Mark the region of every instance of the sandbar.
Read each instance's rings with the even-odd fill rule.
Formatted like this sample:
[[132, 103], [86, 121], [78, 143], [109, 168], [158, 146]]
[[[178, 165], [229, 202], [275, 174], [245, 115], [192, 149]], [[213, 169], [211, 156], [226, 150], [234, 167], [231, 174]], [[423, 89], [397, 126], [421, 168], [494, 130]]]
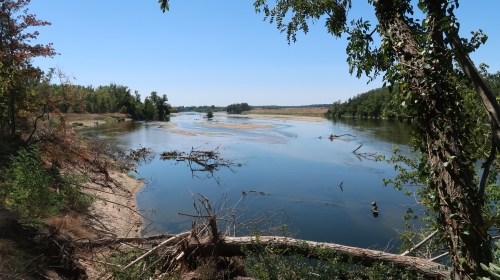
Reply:
[[216, 127], [224, 128], [237, 129], [254, 129], [269, 128], [273, 128], [276, 126], [264, 124], [244, 123], [219, 123], [197, 122], [196, 124], [205, 126]]
[[279, 120], [298, 121], [319, 122], [325, 121], [327, 119], [323, 117], [308, 116], [288, 115], [276, 115], [254, 114], [245, 114], [243, 115], [228, 115], [228, 117], [235, 118], [257, 119], [268, 120]]

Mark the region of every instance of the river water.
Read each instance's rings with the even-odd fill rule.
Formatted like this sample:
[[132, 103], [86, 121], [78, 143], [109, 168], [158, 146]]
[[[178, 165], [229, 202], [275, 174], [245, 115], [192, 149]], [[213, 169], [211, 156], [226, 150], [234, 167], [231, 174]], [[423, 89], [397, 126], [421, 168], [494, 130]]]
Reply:
[[[397, 229], [404, 229], [405, 222], [402, 218], [410, 204], [415, 204], [414, 198], [406, 196], [389, 186], [383, 187], [382, 178], [393, 178], [396, 174], [392, 165], [359, 157], [352, 152], [362, 144], [358, 152], [390, 156], [393, 146], [401, 146], [404, 151], [409, 140], [410, 129], [408, 125], [393, 121], [369, 119], [354, 119], [307, 121], [275, 118], [263, 118], [246, 114], [244, 118], [218, 113], [212, 121], [203, 119], [203, 114], [183, 113], [171, 118], [169, 123], [145, 122], [126, 122], [100, 125], [82, 130], [78, 133], [105, 137], [126, 148], [151, 147], [157, 156], [149, 163], [139, 166], [137, 177], [144, 178], [149, 182], [142, 192], [137, 195], [139, 210], [151, 209], [147, 217], [153, 222], [146, 230], [149, 234], [160, 232], [176, 233], [191, 229], [191, 218], [177, 213], [195, 214], [191, 192], [203, 194], [218, 208], [223, 200], [226, 208], [236, 204], [238, 211], [234, 215], [241, 222], [257, 217], [263, 217], [259, 228], [286, 224], [286, 231], [297, 238], [369, 248], [383, 249], [397, 239]], [[229, 168], [221, 167], [213, 173], [193, 170], [186, 161], [160, 160], [159, 154], [165, 151], [189, 152], [193, 147], [199, 150], [213, 150], [218, 148], [221, 157], [232, 162]], [[377, 201], [379, 217], [372, 216], [371, 201]], [[235, 125], [243, 125], [249, 128], [251, 124], [260, 126], [252, 129], [239, 129]], [[331, 135], [347, 135], [332, 141], [327, 138]], [[229, 124], [229, 127], [205, 126], [208, 124]], [[192, 164], [193, 169], [201, 169], [196, 164]]]

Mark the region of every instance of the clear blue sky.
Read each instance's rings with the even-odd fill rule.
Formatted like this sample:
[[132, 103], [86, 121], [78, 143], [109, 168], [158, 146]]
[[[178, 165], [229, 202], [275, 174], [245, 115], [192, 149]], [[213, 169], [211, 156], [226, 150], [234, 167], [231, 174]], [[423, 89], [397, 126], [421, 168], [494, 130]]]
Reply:
[[[244, 102], [254, 105], [302, 105], [324, 103], [342, 100], [380, 86], [380, 80], [366, 85], [367, 78], [358, 79], [348, 73], [345, 39], [336, 39], [326, 33], [323, 21], [317, 22], [307, 35], [299, 34], [297, 43], [288, 45], [285, 34], [280, 34], [275, 26], [263, 21], [263, 15], [254, 13], [253, 0], [170, 0], [170, 12], [162, 13], [156, 0], [32, 0], [28, 8], [41, 19], [51, 22], [51, 26], [40, 28], [39, 43], [52, 42], [59, 55], [51, 59], [37, 59], [35, 64], [44, 69], [57, 66], [76, 79], [75, 84], [99, 86], [114, 83], [127, 86], [133, 91], [137, 89], [143, 98], [153, 91], [167, 95], [172, 106], [189, 105], [225, 105]], [[489, 36], [488, 43], [471, 56], [477, 65], [482, 62], [490, 64], [490, 72], [500, 71], [500, 31], [497, 17], [500, 10], [500, 0], [466, 1], [462, 0], [457, 15], [461, 23], [462, 35], [467, 36], [470, 31], [481, 29]], [[355, 1], [349, 17], [373, 20], [374, 12], [365, 0]]]

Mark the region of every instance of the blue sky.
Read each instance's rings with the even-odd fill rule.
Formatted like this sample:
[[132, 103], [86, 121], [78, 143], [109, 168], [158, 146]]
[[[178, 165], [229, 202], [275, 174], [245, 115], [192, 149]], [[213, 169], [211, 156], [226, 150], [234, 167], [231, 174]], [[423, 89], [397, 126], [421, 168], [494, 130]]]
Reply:
[[[348, 73], [345, 49], [347, 43], [345, 39], [336, 39], [326, 33], [323, 21], [316, 22], [307, 35], [299, 34], [297, 43], [288, 45], [285, 34], [280, 34], [275, 26], [263, 21], [263, 15], [255, 13], [252, 0], [170, 0], [170, 12], [162, 13], [156, 0], [82, 0], [78, 1], [58, 0], [32, 0], [28, 8], [41, 19], [49, 21], [53, 25], [40, 28], [39, 43], [52, 42], [59, 55], [51, 59], [37, 59], [35, 63], [43, 69], [57, 66], [69, 75], [75, 77], [74, 84], [99, 86], [114, 83], [127, 86], [133, 91], [138, 90], [142, 97], [148, 96], [152, 90], [167, 95], [172, 106], [189, 105], [214, 105], [225, 106], [232, 103], [246, 102], [252, 105], [299, 105], [331, 103], [337, 100], [343, 100], [382, 85], [377, 81], [367, 84], [367, 78], [358, 79]], [[500, 31], [497, 17], [500, 10], [500, 0], [466, 1], [462, 0], [456, 13], [461, 23], [462, 36], [468, 36], [470, 31], [481, 29], [489, 36], [488, 42], [471, 56], [476, 64], [483, 62], [490, 65], [490, 72], [500, 71], [500, 56], [497, 49], [500, 44]], [[354, 1], [349, 17], [373, 20], [374, 12], [366, 0]]]

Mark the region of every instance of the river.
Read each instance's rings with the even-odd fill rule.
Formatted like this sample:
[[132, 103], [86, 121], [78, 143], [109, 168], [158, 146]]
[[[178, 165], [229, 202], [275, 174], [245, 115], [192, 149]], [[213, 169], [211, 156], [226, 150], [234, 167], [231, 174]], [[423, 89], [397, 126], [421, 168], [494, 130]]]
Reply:
[[[203, 114], [182, 112], [166, 123], [135, 121], [100, 125], [82, 130], [78, 133], [107, 138], [126, 148], [151, 147], [157, 156], [149, 163], [139, 166], [137, 176], [145, 179], [149, 182], [142, 192], [136, 196], [140, 210], [150, 209], [147, 216], [153, 223], [144, 231], [150, 234], [160, 232], [176, 233], [191, 229], [191, 218], [177, 213], [195, 214], [191, 192], [204, 194], [218, 210], [223, 200], [225, 209], [237, 204], [235, 215], [240, 223], [256, 217], [264, 217], [258, 227], [265, 229], [286, 224], [286, 233], [298, 238], [367, 248], [386, 249], [389, 243], [389, 251], [396, 252], [394, 245], [397, 238], [397, 229], [404, 229], [405, 222], [402, 217], [415, 200], [390, 186], [384, 188], [382, 179], [396, 176], [392, 165], [359, 157], [352, 152], [362, 144], [357, 152], [390, 156], [392, 147], [401, 146], [404, 151], [409, 140], [410, 129], [408, 125], [389, 120], [367, 119], [346, 119], [338, 120], [318, 119], [314, 121], [294, 120], [290, 118], [266, 118], [256, 115], [247, 115], [236, 117], [217, 112], [213, 120], [203, 120]], [[165, 151], [189, 152], [193, 148], [200, 150], [219, 150], [220, 156], [232, 162], [229, 167], [221, 167], [213, 172], [193, 171], [186, 161], [161, 160], [159, 154]], [[371, 211], [371, 201], [377, 201], [379, 215], [374, 217]], [[332, 141], [328, 137], [333, 135], [346, 135]]]

